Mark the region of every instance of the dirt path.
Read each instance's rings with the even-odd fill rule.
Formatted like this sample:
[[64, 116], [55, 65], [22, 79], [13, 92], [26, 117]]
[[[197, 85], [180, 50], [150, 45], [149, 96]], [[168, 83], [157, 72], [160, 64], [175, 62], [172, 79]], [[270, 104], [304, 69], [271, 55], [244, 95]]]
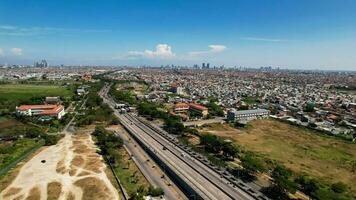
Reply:
[[14, 181], [5, 189], [0, 194], [0, 198], [5, 200], [10, 199], [32, 199], [37, 200], [58, 199], [62, 200], [67, 199], [79, 200], [94, 199], [101, 199], [114, 200], [119, 199], [117, 191], [106, 176], [105, 171], [106, 167], [100, 155], [96, 153], [95, 146], [88, 131], [83, 131], [76, 134], [67, 134], [57, 145], [46, 148], [39, 153], [23, 165]]

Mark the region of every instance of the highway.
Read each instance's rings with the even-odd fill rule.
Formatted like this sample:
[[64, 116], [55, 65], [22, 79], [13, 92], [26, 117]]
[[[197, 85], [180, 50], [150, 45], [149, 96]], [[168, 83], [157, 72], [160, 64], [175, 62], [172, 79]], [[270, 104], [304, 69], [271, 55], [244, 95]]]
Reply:
[[[164, 199], [171, 200], [169, 199], [179, 200], [183, 200], [188, 199], [179, 189], [172, 180], [170, 180], [168, 176], [161, 176], [165, 173], [158, 167], [157, 163], [149, 157], [142, 147], [125, 131], [116, 132], [116, 130], [112, 130], [124, 141], [124, 147], [131, 157], [132, 159], [148, 181], [152, 186], [162, 188], [164, 192]], [[104, 102], [109, 105], [111, 104], [107, 99], [107, 92], [109, 87], [104, 87], [98, 94], [103, 98]], [[115, 115], [119, 115], [118, 111], [114, 109]]]
[[[195, 196], [187, 197], [190, 199], [203, 199], [220, 200], [239, 199], [243, 200], [260, 199], [262, 200], [267, 198], [259, 192], [254, 190], [239, 180], [234, 179], [232, 176], [225, 171], [220, 171], [201, 156], [193, 152], [186, 147], [182, 145], [174, 138], [170, 136], [158, 127], [152, 125], [148, 122], [141, 118], [132, 114], [120, 114], [116, 111], [115, 113], [120, 120], [123, 126], [141, 142], [145, 146], [151, 151], [170, 169], [195, 191], [197, 195]], [[115, 103], [112, 99], [108, 97], [104, 90], [103, 96], [111, 107], [114, 107]]]
[[150, 158], [140, 146], [126, 132], [120, 132], [120, 134], [116, 133], [119, 137], [123, 139], [124, 143], [124, 147], [140, 170], [151, 185], [155, 187], [159, 187], [163, 189], [165, 193], [164, 196], [165, 199], [186, 199], [183, 193], [179, 191], [178, 187], [166, 176], [162, 177], [163, 173], [164, 174], [154, 161], [150, 159]]

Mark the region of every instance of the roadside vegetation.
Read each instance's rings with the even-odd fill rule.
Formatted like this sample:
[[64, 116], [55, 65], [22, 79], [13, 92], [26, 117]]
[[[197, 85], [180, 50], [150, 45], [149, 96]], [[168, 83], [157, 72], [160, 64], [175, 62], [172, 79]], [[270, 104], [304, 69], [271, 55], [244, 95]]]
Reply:
[[149, 119], [160, 119], [164, 121], [164, 126], [166, 131], [172, 134], [176, 134], [177, 135], [182, 134], [186, 131], [188, 131], [188, 128], [185, 128], [181, 122], [180, 118], [172, 116], [170, 116], [167, 112], [163, 111], [163, 106], [159, 104], [146, 101], [139, 101], [135, 98], [130, 90], [126, 91], [118, 90], [117, 91], [115, 85], [113, 85], [110, 90], [109, 93], [114, 99], [117, 102], [122, 103], [126, 103], [132, 106], [135, 105], [139, 114], [145, 116]]
[[135, 164], [130, 156], [123, 147], [123, 141], [117, 136], [112, 132], [107, 130], [102, 126], [97, 126], [93, 134], [95, 137], [97, 142], [96, 143], [100, 148], [100, 153], [105, 157], [107, 161], [113, 168], [115, 173], [119, 179], [124, 188], [127, 192], [131, 199], [143, 199], [143, 197], [148, 195], [155, 196], [159, 196], [163, 195], [163, 190], [160, 188], [155, 188], [151, 186], [139, 170]]
[[112, 81], [113, 83], [109, 91], [109, 94], [113, 97], [116, 102], [121, 103], [126, 103], [130, 105], [135, 105], [140, 102], [136, 101], [135, 95], [141, 95], [145, 94], [148, 90], [148, 86], [144, 81], [132, 80], [115, 80], [117, 81]]
[[209, 109], [209, 117], [215, 116], [222, 117], [224, 116], [224, 112], [222, 108], [213, 101], [211, 99], [208, 104], [204, 105]]
[[116, 85], [117, 84], [113, 84], [109, 91], [109, 94], [113, 97], [116, 102], [121, 103], [128, 103], [130, 105], [136, 105], [137, 102], [135, 96], [134, 98], [134, 93], [130, 90], [117, 90]]
[[119, 122], [116, 116], [115, 117], [112, 110], [107, 104], [103, 103], [103, 102], [99, 95], [95, 92], [91, 92], [88, 94], [88, 98], [85, 104], [85, 109], [80, 111], [82, 113], [81, 114], [77, 116], [76, 125], [79, 126], [83, 126], [92, 124], [96, 122], [97, 123], [114, 124], [118, 124]]
[[168, 132], [172, 134], [179, 135], [183, 134], [186, 132], [190, 132], [191, 130], [190, 128], [184, 127], [182, 123], [181, 122], [180, 118], [173, 116], [170, 115], [166, 112], [161, 109], [162, 107], [161, 105], [154, 103], [143, 101], [139, 103], [138, 102], [137, 109], [139, 114], [147, 117], [150, 119], [160, 119], [164, 121], [164, 129]]

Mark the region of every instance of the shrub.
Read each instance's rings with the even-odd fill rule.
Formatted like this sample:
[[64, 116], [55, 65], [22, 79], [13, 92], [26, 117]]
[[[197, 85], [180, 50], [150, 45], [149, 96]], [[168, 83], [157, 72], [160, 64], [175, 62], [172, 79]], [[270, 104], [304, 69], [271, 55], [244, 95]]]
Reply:
[[347, 189], [347, 185], [345, 185], [345, 184], [341, 182], [339, 182], [332, 184], [331, 187], [332, 190], [337, 193], [342, 193], [346, 191]]
[[151, 196], [155, 197], [159, 196], [164, 195], [164, 192], [162, 188], [150, 186], [148, 189], [148, 195], [152, 195]]

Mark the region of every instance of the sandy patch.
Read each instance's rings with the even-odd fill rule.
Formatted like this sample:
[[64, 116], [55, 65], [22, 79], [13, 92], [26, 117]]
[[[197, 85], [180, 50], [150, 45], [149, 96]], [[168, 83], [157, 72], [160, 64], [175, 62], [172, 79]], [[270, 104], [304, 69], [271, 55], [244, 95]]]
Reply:
[[0, 199], [8, 200], [12, 200], [18, 197], [26, 197], [26, 199], [38, 199], [42, 200], [51, 199], [57, 199], [61, 200], [70, 199], [76, 200], [85, 199], [97, 199], [118, 200], [119, 196], [117, 191], [108, 178], [105, 173], [106, 167], [101, 156], [96, 153], [96, 147], [90, 135], [91, 130], [87, 130], [75, 135], [70, 134], [66, 134], [64, 138], [56, 145], [52, 146], [46, 148], [36, 155], [22, 166], [16, 177], [9, 186], [0, 192]]
[[75, 200], [75, 197], [73, 193], [69, 192], [66, 197], [67, 200]]
[[109, 190], [104, 182], [97, 178], [91, 177], [89, 177], [78, 180], [79, 181], [75, 182], [75, 185], [83, 189], [83, 195], [82, 200], [102, 199], [108, 199], [112, 198], [111, 195], [110, 190]]
[[62, 189], [62, 187], [61, 183], [57, 182], [52, 182], [47, 185], [47, 200], [55, 200], [59, 199]]
[[4, 195], [4, 197], [8, 197], [11, 196], [18, 194], [21, 190], [21, 188], [12, 187], [11, 189], [10, 187]]
[[26, 200], [40, 200], [41, 198], [41, 196], [40, 191], [38, 187], [35, 187], [31, 189], [27, 197], [26, 196]]

